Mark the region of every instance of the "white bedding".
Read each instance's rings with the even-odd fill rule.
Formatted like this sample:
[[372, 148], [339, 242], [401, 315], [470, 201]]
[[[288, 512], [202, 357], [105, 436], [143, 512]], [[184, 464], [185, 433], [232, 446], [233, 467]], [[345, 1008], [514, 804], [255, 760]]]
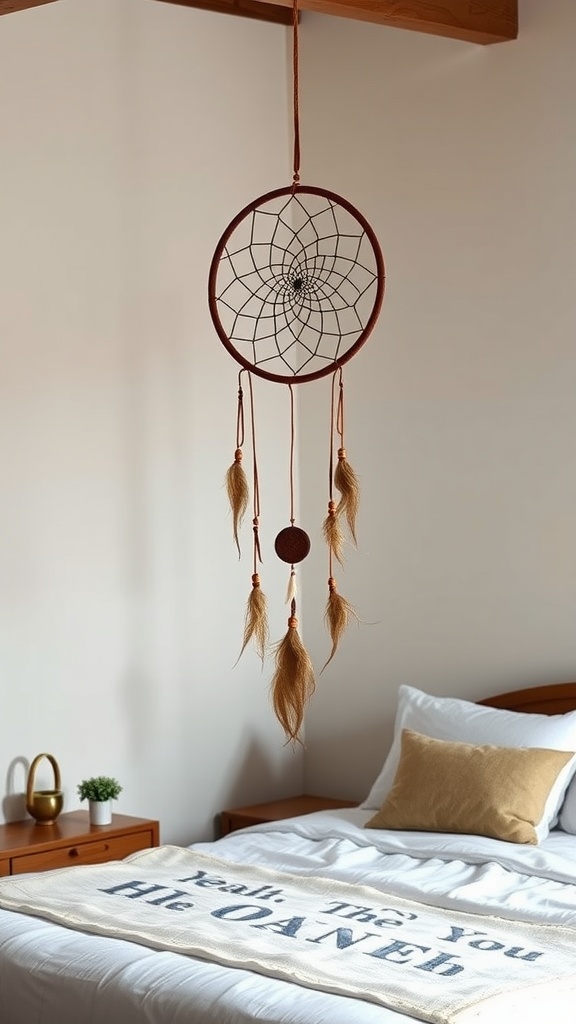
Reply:
[[[406, 1024], [409, 1017], [362, 1000], [313, 991], [291, 983], [186, 957], [180, 954], [159, 952], [122, 940], [81, 933], [32, 917], [0, 910], [0, 1021], [4, 1024], [188, 1024], [244, 1024], [249, 1021], [284, 1024]], [[370, 811], [351, 809], [335, 812], [325, 812], [236, 832], [215, 844], [197, 844], [196, 848], [239, 863], [255, 863], [295, 874], [317, 874], [395, 892], [407, 898], [466, 911], [576, 927], [576, 838], [554, 830], [540, 847], [522, 846], [476, 837], [363, 830]], [[554, 1015], [555, 1024], [574, 1024], [574, 998], [557, 985], [553, 999], [547, 994], [546, 1017]], [[534, 1006], [534, 1016], [522, 1009], [523, 1024], [541, 1021], [542, 1011]], [[500, 1024], [508, 1023], [518, 1009], [512, 996]]]

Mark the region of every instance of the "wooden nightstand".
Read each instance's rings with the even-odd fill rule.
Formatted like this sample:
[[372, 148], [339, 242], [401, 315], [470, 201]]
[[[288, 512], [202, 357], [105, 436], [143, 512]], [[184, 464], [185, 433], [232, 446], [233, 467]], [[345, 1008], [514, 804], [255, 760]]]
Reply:
[[94, 864], [123, 858], [134, 852], [159, 845], [159, 821], [114, 814], [111, 825], [95, 826], [90, 825], [87, 811], [80, 810], [61, 814], [55, 823], [50, 825], [39, 825], [31, 819], [0, 826], [0, 876], [62, 867], [81, 864]]
[[249, 826], [329, 809], [357, 806], [357, 802], [309, 795], [300, 795], [281, 800], [222, 811], [221, 816], [221, 834], [226, 835], [236, 830]]

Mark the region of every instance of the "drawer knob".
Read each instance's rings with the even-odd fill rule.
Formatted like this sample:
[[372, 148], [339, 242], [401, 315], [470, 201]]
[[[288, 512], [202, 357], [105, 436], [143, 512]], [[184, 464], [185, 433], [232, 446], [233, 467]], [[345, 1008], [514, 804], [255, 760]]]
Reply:
[[73, 858], [77, 858], [79, 855], [79, 851], [75, 848], [71, 848], [69, 851], [69, 857]]

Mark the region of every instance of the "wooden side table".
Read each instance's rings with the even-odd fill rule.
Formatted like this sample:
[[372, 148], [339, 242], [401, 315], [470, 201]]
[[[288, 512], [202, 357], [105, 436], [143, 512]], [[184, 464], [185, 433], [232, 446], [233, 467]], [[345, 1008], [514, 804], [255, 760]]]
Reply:
[[357, 806], [357, 802], [310, 795], [300, 795], [271, 802], [253, 805], [222, 811], [220, 816], [221, 824], [221, 834], [226, 835], [236, 830], [252, 825], [279, 820], [318, 811], [347, 807]]
[[50, 825], [40, 825], [31, 819], [0, 826], [0, 876], [33, 871], [40, 871], [80, 864], [94, 864], [123, 858], [139, 850], [159, 846], [159, 821], [114, 814], [111, 825], [90, 826], [88, 811], [80, 810], [61, 814], [55, 823]]

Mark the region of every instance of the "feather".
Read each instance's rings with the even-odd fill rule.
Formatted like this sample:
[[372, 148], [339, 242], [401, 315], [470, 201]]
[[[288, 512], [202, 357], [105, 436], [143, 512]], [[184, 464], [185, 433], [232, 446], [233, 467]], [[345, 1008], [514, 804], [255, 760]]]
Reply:
[[346, 452], [345, 448], [338, 448], [338, 462], [334, 475], [334, 484], [342, 495], [337, 507], [338, 516], [345, 515], [354, 544], [356, 544], [356, 521], [359, 505], [360, 490], [358, 480], [355, 472], [346, 459]]
[[297, 588], [296, 573], [293, 567], [288, 582], [285, 603], [290, 603], [296, 598], [297, 592]]
[[340, 563], [343, 564], [343, 554], [344, 538], [338, 516], [335, 501], [329, 500], [328, 512], [323, 524], [323, 532], [324, 538], [330, 549]]
[[340, 641], [348, 626], [351, 615], [357, 619], [357, 614], [351, 604], [337, 592], [336, 585], [334, 578], [330, 577], [328, 582], [329, 586], [329, 595], [326, 607], [325, 619], [332, 641], [332, 646], [330, 654], [321, 671], [323, 672], [334, 656]]
[[276, 646], [276, 670], [271, 684], [272, 698], [275, 713], [287, 737], [287, 742], [301, 742], [299, 735], [303, 720], [306, 705], [315, 690], [315, 677], [311, 660], [302, 642], [297, 629], [298, 621], [292, 614], [288, 621], [288, 630], [285, 636]]
[[238, 535], [238, 531], [247, 509], [249, 498], [249, 489], [247, 479], [241, 463], [243, 454], [241, 448], [236, 448], [234, 463], [227, 469], [226, 480], [227, 492], [233, 518], [233, 536], [240, 557], [241, 553]]
[[252, 589], [247, 602], [243, 643], [237, 661], [239, 660], [250, 641], [254, 638], [256, 651], [261, 660], [264, 661], [268, 639], [267, 599], [261, 589], [259, 576], [256, 572], [252, 577]]

